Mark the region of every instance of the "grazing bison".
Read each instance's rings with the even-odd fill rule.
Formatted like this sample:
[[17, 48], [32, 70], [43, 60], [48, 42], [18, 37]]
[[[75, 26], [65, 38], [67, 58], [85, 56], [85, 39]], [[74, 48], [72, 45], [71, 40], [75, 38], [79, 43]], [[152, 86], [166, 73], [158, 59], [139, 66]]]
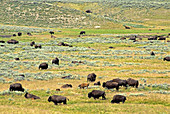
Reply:
[[56, 64], [59, 65], [59, 60], [56, 56], [56, 58], [52, 60], [52, 64]]
[[150, 55], [155, 56], [155, 53], [152, 51]]
[[20, 91], [24, 92], [24, 88], [21, 87], [23, 86], [19, 83], [13, 83], [15, 84], [11, 84], [9, 90], [12, 91]]
[[120, 103], [120, 102], [124, 103], [126, 99], [126, 97], [122, 95], [116, 95], [112, 98], [114, 99], [110, 102], [113, 103]]
[[90, 10], [86, 10], [86, 13], [92, 13], [92, 11]]
[[46, 63], [42, 63], [39, 65], [39, 69], [47, 69], [48, 68], [48, 64]]
[[164, 59], [162, 60], [166, 61], [170, 61], [170, 57], [164, 57]]
[[100, 81], [99, 81], [95, 83], [93, 84], [95, 85], [101, 85]]
[[41, 49], [43, 47], [40, 45], [36, 45], [34, 46], [36, 49], [39, 48]]
[[79, 89], [83, 88], [83, 90], [86, 86], [87, 89], [89, 85], [88, 83], [83, 83], [78, 86], [79, 87], [81, 88]]
[[134, 87], [134, 85], [137, 89], [139, 84], [138, 80], [137, 80], [130, 78], [128, 79], [127, 80], [128, 85]]
[[127, 87], [127, 81], [126, 80], [122, 80], [122, 79], [117, 78], [110, 81], [117, 82], [119, 86], [122, 86]]
[[72, 63], [83, 63], [85, 62], [79, 61], [72, 61]]
[[18, 32], [18, 36], [22, 36], [22, 33], [20, 32]]
[[53, 35], [51, 35], [51, 38], [57, 38]]
[[28, 36], [32, 36], [32, 35], [29, 31], [27, 34]]
[[119, 90], [119, 86], [117, 82], [107, 81], [108, 82], [103, 82], [103, 87], [105, 87], [109, 89], [111, 89], [116, 88], [117, 92]]
[[55, 95], [51, 96], [48, 98], [49, 103], [50, 102], [52, 101], [56, 106], [58, 103], [68, 104], [66, 103], [68, 99], [69, 101], [69, 99], [63, 96]]
[[12, 39], [6, 42], [9, 44], [18, 44], [19, 42], [19, 41]]
[[87, 81], [89, 81], [94, 82], [96, 79], [96, 74], [92, 73], [87, 76]]
[[161, 37], [157, 40], [166, 40], [166, 38], [165, 37]]
[[88, 97], [91, 98], [92, 96], [95, 100], [96, 98], [99, 99], [99, 97], [102, 97], [102, 99], [107, 99], [105, 97], [106, 95], [104, 91], [97, 90], [93, 90], [93, 91], [88, 93]]
[[30, 44], [30, 46], [36, 45], [35, 44], [35, 42], [33, 40]]
[[67, 46], [72, 47], [72, 46], [63, 42], [60, 42], [56, 45], [61, 46]]
[[62, 88], [72, 88], [72, 85], [70, 84], [66, 84], [62, 86], [60, 87]]
[[49, 32], [51, 35], [55, 33], [52, 31]]
[[29, 99], [27, 98], [35, 99], [33, 100], [38, 99], [39, 99], [41, 98], [32, 94], [29, 94], [27, 91], [25, 95], [24, 94], [25, 98]]
[[60, 91], [60, 89], [56, 89], [56, 91]]
[[70, 79], [71, 78], [70, 74], [69, 76], [63, 76], [62, 79]]
[[5, 43], [5, 41], [1, 40], [0, 43]]
[[18, 58], [13, 58], [16, 60], [21, 60]]
[[130, 27], [129, 27], [125, 25], [124, 24], [125, 29], [130, 29]]
[[85, 31], [81, 31], [80, 34], [81, 35], [85, 34]]

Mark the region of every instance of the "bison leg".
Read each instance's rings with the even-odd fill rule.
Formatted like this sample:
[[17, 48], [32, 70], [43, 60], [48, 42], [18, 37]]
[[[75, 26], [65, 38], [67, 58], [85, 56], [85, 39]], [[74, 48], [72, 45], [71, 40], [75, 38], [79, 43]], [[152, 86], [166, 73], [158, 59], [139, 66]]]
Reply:
[[57, 102], [54, 102], [55, 105], [58, 105]]
[[102, 98], [104, 101], [106, 99], [105, 95], [103, 95]]
[[66, 101], [66, 99], [63, 103], [63, 104], [67, 104]]

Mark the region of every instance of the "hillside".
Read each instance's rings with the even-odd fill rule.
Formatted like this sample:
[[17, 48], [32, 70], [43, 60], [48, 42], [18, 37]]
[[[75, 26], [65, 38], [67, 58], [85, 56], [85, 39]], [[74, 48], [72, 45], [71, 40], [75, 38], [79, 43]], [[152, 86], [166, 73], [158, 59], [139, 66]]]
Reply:
[[[101, 26], [101, 28], [123, 28], [122, 24], [123, 25], [127, 25], [136, 28], [168, 28], [170, 24], [170, 2], [162, 0], [155, 0], [151, 1], [145, 0], [135, 0], [131, 1], [127, 0], [112, 0], [114, 1], [106, 0], [103, 2], [102, 0], [98, 0], [84, 2], [88, 0], [74, 1], [69, 2], [68, 0], [52, 1], [48, 1], [34, 0], [26, 1], [16, 0], [18, 1], [1, 0], [0, 5], [3, 7], [0, 7], [0, 24], [10, 25], [31, 26], [43, 27], [56, 28], [94, 28], [94, 26]], [[85, 10], [91, 10], [93, 13], [86, 13]]]

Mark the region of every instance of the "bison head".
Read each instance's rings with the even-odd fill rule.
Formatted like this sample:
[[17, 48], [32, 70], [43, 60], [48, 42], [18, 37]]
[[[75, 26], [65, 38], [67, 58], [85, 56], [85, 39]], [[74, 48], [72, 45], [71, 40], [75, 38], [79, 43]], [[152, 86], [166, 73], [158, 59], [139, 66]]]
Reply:
[[89, 92], [88, 95], [89, 98], [91, 98], [92, 94], [92, 92]]
[[48, 102], [51, 102], [51, 95], [48, 99]]
[[114, 99], [113, 101], [112, 99], [111, 103], [115, 103]]
[[103, 87], [107, 86], [106, 85], [106, 82], [103, 82]]

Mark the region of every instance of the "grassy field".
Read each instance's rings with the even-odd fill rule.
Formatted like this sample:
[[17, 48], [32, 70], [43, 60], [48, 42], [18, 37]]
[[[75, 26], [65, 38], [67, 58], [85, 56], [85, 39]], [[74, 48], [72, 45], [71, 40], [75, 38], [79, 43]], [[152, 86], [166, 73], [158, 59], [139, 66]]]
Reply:
[[[67, 0], [48, 0], [44, 2], [41, 0], [0, 0], [0, 30], [0, 35], [12, 35], [22, 31], [23, 35], [9, 38], [0, 37], [0, 39], [6, 42], [11, 39], [19, 40], [19, 44], [14, 44], [0, 43], [0, 114], [62, 114], [112, 114], [114, 113], [119, 114], [143, 113], [160, 114], [169, 114], [170, 110], [170, 65], [169, 61], [163, 61], [163, 57], [170, 56], [170, 36], [168, 37], [170, 30], [170, 20], [169, 0], [114, 0], [104, 0], [108, 2], [101, 0], [74, 0], [71, 2]], [[115, 78], [126, 79], [133, 78], [139, 81], [139, 88], [128, 87], [127, 89], [120, 87], [119, 91], [106, 89], [101, 86], [94, 86], [94, 82], [89, 82], [89, 88], [81, 89], [77, 85], [87, 81], [87, 75], [91, 73], [96, 73], [97, 77], [95, 82], [99, 81], [102, 83]], [[53, 95], [59, 95], [66, 96], [69, 100], [66, 105], [60, 104], [55, 106], [52, 102], [48, 102], [48, 97]], [[106, 92], [106, 100], [98, 99], [88, 98], [88, 93], [94, 90], [101, 90]], [[24, 92], [9, 92], [10, 84], [19, 82], [27, 90]], [[124, 104], [111, 104], [112, 97], [118, 94], [125, 95], [127, 99]], [[24, 96], [26, 91], [41, 98], [37, 100], [27, 99]], [[148, 40], [148, 38], [155, 35], [167, 37], [166, 40]], [[47, 70], [42, 70], [38, 69], [40, 63], [47, 62], [49, 66]], [[29, 45], [33, 41], [42, 45], [42, 49], [36, 49]], [[60, 59], [60, 64], [56, 65], [51, 62], [56, 57]], [[64, 42], [74, 47], [62, 46], [58, 46], [58, 42]], [[136, 43], [128, 38], [135, 35], [138, 37]], [[60, 88], [65, 84], [72, 84], [73, 88]], [[54, 31], [55, 38], [51, 38], [49, 31]], [[85, 35], [79, 36], [80, 31], [86, 31]], [[89, 14], [85, 13], [89, 8], [93, 13]], [[131, 26], [131, 29], [125, 29], [123, 25]], [[84, 63], [72, 63], [72, 61], [81, 61]], [[63, 76], [71, 76], [67, 79], [62, 79]], [[151, 51], [155, 52], [155, 56], [150, 55]], [[27, 32], [33, 33], [28, 37]], [[126, 36], [126, 40], [119, 39]], [[18, 76], [22, 73], [25, 77]], [[95, 30], [95, 26], [101, 27]], [[56, 89], [61, 89], [61, 91], [56, 91]], [[19, 61], [14, 60], [18, 57]]]
[[[20, 41], [19, 44], [14, 45], [5, 43], [5, 47], [1, 47], [0, 54], [1, 58], [0, 77], [1, 88], [0, 89], [0, 112], [3, 113], [55, 113], [126, 113], [169, 113], [170, 100], [169, 93], [170, 65], [168, 61], [163, 61], [163, 57], [170, 55], [169, 44], [168, 42], [160, 41], [152, 41], [152, 43], [145, 38], [136, 42], [128, 40], [120, 40], [120, 37], [129, 34], [136, 34], [141, 30], [127, 31], [123, 30], [123, 34], [120, 33], [121, 30], [101, 30], [85, 29], [88, 35], [86, 36], [78, 37], [76, 33], [80, 31], [76, 29], [57, 29], [55, 34], [56, 38], [52, 39], [49, 33], [45, 32], [39, 33], [33, 33], [33, 36], [24, 35], [20, 37], [12, 37], [12, 38]], [[104, 82], [118, 77], [124, 79], [133, 78], [139, 80], [140, 86], [137, 88], [128, 87], [128, 89], [121, 87], [119, 91], [114, 90], [107, 90], [100, 86], [94, 86], [91, 81], [89, 89], [79, 89], [78, 85], [86, 81], [86, 78], [89, 73], [94, 73], [98, 76], [96, 81]], [[11, 92], [8, 91], [10, 83], [20, 82], [27, 91], [42, 98], [38, 100], [25, 99], [24, 96], [25, 93]], [[69, 100], [67, 105], [60, 105], [56, 106], [52, 103], [47, 101], [48, 97], [55, 94], [66, 96]], [[106, 92], [106, 100], [96, 100], [87, 98], [87, 94], [94, 89], [101, 90]], [[126, 95], [127, 101], [123, 104], [111, 104], [110, 102], [115, 94], [121, 94]], [[144, 31], [141, 35], [145, 34], [155, 35], [158, 31], [162, 34], [167, 35], [169, 31], [165, 31], [156, 30], [151, 32]], [[49, 66], [48, 70], [39, 70], [38, 67], [41, 62], [47, 62]], [[42, 49], [35, 49], [28, 44], [32, 41], [36, 41], [35, 42], [42, 45]], [[51, 60], [56, 57], [60, 58], [60, 66], [51, 63]], [[60, 42], [64, 42], [74, 46], [72, 47], [56, 46]], [[68, 83], [73, 85], [73, 88], [67, 89], [60, 88], [61, 86]], [[84, 64], [76, 64], [70, 63], [75, 60], [84, 62]], [[61, 79], [62, 76], [71, 76], [71, 79]], [[150, 53], [152, 51], [156, 52], [156, 56], [151, 56]], [[25, 74], [25, 79], [18, 76], [19, 74]], [[1, 40], [9, 41], [9, 38], [1, 38]], [[19, 61], [14, 60], [15, 57], [20, 57]], [[58, 87], [62, 91], [55, 91]], [[90, 36], [94, 33], [97, 36]], [[111, 46], [115, 48], [112, 49], [108, 48]]]

